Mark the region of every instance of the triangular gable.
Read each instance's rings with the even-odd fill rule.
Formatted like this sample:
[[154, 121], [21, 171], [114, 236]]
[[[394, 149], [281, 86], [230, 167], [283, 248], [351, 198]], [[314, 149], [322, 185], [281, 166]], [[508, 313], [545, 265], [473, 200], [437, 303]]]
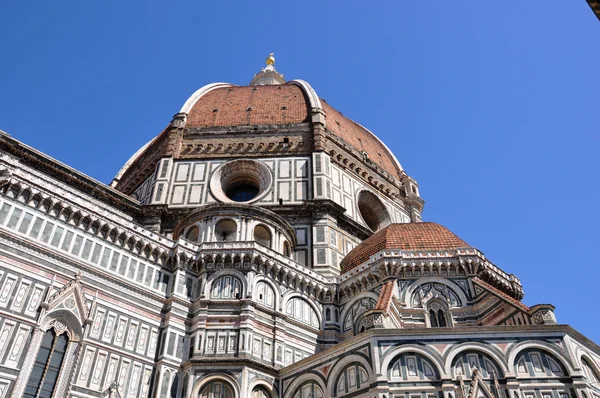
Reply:
[[[73, 279], [60, 289], [47, 297], [41, 305], [46, 311], [46, 313], [61, 309], [68, 310], [75, 314], [80, 321], [82, 325], [91, 321], [89, 317], [91, 312], [91, 306], [86, 303], [81, 284], [82, 277], [80, 272], [78, 272]], [[51, 294], [52, 285], [49, 291]]]
[[473, 375], [468, 396], [468, 398], [496, 398], [495, 395], [490, 388], [484, 381], [481, 376], [481, 372], [476, 368], [473, 371]]
[[479, 278], [473, 278], [473, 281], [476, 291], [478, 291], [477, 287], [481, 288], [481, 293], [478, 293], [478, 296], [484, 292], [488, 292], [499, 298], [503, 301], [507, 303], [525, 313], [528, 314], [531, 309], [520, 301], [514, 298], [485, 282]]

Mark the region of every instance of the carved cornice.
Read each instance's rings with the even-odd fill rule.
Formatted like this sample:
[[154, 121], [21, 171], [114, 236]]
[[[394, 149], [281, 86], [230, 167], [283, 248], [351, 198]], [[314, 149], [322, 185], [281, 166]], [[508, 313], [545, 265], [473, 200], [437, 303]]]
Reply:
[[326, 277], [303, 266], [289, 258], [282, 255], [253, 241], [247, 242], [208, 242], [200, 244], [196, 261], [200, 272], [209, 272], [226, 269], [238, 270], [244, 272], [254, 271], [268, 276], [277, 282], [313, 297], [320, 301], [325, 301], [328, 294], [333, 297], [336, 291], [337, 277]]
[[86, 193], [113, 207], [131, 214], [137, 214], [140, 208], [138, 203], [120, 192], [113, 189], [79, 172], [22, 143], [5, 133], [0, 132], [0, 149], [18, 158], [19, 161], [64, 183], [73, 188]]
[[328, 148], [328, 152], [332, 160], [343, 168], [351, 170], [368, 184], [378, 190], [386, 194], [393, 199], [398, 196], [398, 191], [402, 185], [400, 181], [359, 152], [337, 135], [327, 129], [327, 138], [336, 146], [332, 148]]
[[178, 238], [184, 228], [199, 220], [209, 217], [214, 217], [228, 215], [238, 215], [268, 220], [282, 229], [287, 240], [291, 243], [292, 247], [297, 246], [296, 235], [294, 230], [287, 220], [275, 213], [265, 208], [239, 203], [225, 204], [215, 203], [202, 206], [189, 211], [186, 215], [173, 230], [173, 237]]
[[170, 156], [174, 153], [177, 143], [180, 138], [182, 129], [171, 126], [169, 126], [154, 139], [152, 143], [148, 146], [128, 168], [117, 183], [115, 187], [126, 194], [130, 194], [134, 192], [141, 183], [154, 173], [157, 164], [161, 158]]
[[[111, 288], [115, 291], [123, 291], [123, 287], [127, 289], [127, 294], [147, 303], [149, 299], [154, 301], [161, 308], [164, 297], [125, 280], [114, 276], [105, 272], [101, 269], [84, 264], [81, 262], [70, 258], [51, 249], [47, 249], [37, 244], [19, 238], [0, 228], [0, 243], [31, 255], [45, 261], [59, 265], [73, 274], [83, 270], [86, 281], [90, 281], [90, 285], [97, 286], [105, 286]], [[14, 258], [14, 254], [5, 252], [6, 255]], [[15, 257], [21, 261], [27, 261], [21, 257]], [[37, 266], [40, 264], [33, 263]]]
[[380, 280], [391, 277], [408, 278], [419, 278], [425, 276], [437, 276], [442, 277], [461, 276], [479, 277], [510, 296], [520, 300], [523, 296], [523, 291], [519, 280], [514, 275], [506, 273], [486, 259], [482, 252], [474, 248], [460, 248], [455, 250], [426, 251], [422, 250], [383, 250], [362, 264], [341, 275], [339, 279], [340, 283], [339, 290], [345, 296], [350, 297], [379, 284]]
[[67, 192], [61, 190], [61, 185], [54, 186], [49, 182], [40, 180], [31, 175], [23, 177], [15, 170], [14, 175], [7, 184], [0, 188], [0, 192], [14, 201], [46, 214], [50, 218], [70, 226], [77, 228], [93, 236], [139, 256], [159, 266], [167, 266], [175, 264], [184, 264], [189, 268], [193, 265], [189, 263], [194, 256], [194, 245], [185, 241], [174, 241], [147, 230], [138, 224], [125, 218], [116, 216], [115, 213]]

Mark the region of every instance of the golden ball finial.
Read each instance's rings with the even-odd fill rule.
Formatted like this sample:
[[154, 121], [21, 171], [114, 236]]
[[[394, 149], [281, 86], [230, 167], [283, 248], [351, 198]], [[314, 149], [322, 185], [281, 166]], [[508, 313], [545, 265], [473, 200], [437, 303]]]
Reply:
[[270, 53], [269, 57], [267, 57], [266, 61], [265, 61], [267, 65], [274, 65], [275, 61], [274, 54], [272, 53]]

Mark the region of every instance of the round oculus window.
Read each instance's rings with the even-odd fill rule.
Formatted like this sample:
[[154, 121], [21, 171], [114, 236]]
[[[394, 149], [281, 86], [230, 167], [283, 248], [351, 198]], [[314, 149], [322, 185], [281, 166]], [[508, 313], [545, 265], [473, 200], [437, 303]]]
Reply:
[[260, 190], [258, 186], [250, 182], [243, 182], [239, 184], [233, 184], [229, 186], [225, 193], [228, 198], [236, 202], [247, 202], [255, 198], [258, 194]]
[[218, 201], [223, 202], [251, 203], [259, 200], [266, 195], [272, 183], [272, 175], [267, 166], [257, 161], [248, 159], [238, 159], [223, 164], [216, 169], [210, 179], [210, 188], [213, 195]]
[[391, 223], [389, 214], [385, 206], [382, 202], [376, 195], [369, 191], [364, 190], [359, 192], [357, 203], [359, 212], [364, 222], [371, 230], [375, 232], [381, 229]]

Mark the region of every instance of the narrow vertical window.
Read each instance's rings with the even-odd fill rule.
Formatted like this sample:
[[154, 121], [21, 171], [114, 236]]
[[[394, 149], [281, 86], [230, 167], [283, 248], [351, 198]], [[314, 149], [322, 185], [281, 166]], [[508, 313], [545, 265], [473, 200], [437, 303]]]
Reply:
[[446, 327], [447, 325], [445, 316], [444, 312], [440, 309], [437, 313], [438, 319], [438, 326], [441, 327]]
[[65, 333], [57, 336], [53, 329], [49, 329], [44, 335], [30, 376], [23, 396], [25, 398], [50, 398], [54, 391], [66, 350], [68, 342], [68, 338]]
[[429, 313], [430, 323], [431, 327], [438, 327], [438, 319], [434, 310], [430, 310]]

